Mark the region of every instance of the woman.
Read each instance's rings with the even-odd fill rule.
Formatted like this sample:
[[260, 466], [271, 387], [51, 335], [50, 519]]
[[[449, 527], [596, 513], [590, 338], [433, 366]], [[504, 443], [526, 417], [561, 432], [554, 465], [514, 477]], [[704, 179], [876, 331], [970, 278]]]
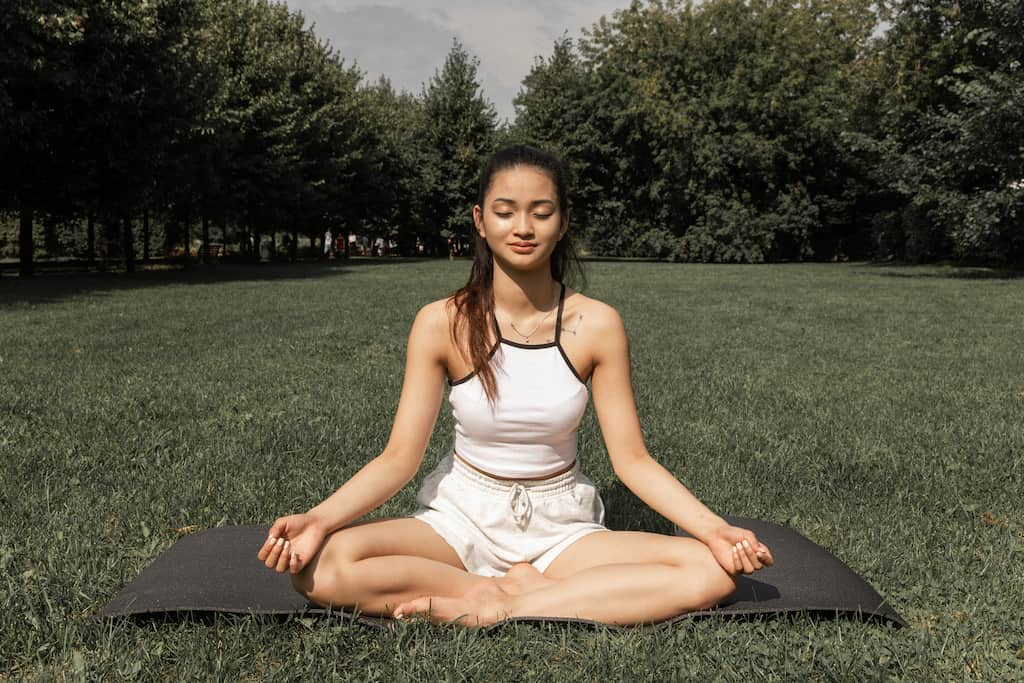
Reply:
[[[295, 588], [317, 604], [359, 607], [363, 613], [404, 616], [426, 612], [432, 620], [481, 625], [516, 616], [574, 617], [619, 624], [659, 621], [687, 611], [711, 607], [734, 592], [736, 573], [750, 573], [773, 562], [770, 552], [750, 531], [730, 525], [708, 509], [649, 455], [643, 443], [631, 385], [627, 336], [616, 310], [560, 283], [573, 258], [563, 166], [554, 157], [525, 145], [496, 152], [482, 172], [474, 219], [477, 247], [468, 285], [449, 298], [426, 305], [418, 313], [409, 336], [404, 382], [393, 428], [385, 449], [332, 495], [305, 514], [278, 518], [257, 557], [269, 568], [290, 572]], [[615, 473], [639, 498], [695, 538], [605, 529], [601, 499], [576, 462], [576, 431], [588, 399], [586, 380], [590, 379], [596, 412]], [[422, 507], [411, 517], [350, 524], [389, 499], [416, 475], [438, 414], [447, 377], [456, 425], [455, 447], [423, 482], [417, 498]]]

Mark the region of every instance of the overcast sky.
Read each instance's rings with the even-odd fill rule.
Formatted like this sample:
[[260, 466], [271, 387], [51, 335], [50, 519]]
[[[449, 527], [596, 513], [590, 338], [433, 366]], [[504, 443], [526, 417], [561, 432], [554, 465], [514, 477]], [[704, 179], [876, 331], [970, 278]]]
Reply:
[[611, 16], [614, 10], [628, 5], [629, 0], [521, 0], [517, 2], [489, 0], [413, 0], [408, 2], [360, 0], [286, 0], [291, 9], [301, 11], [320, 37], [326, 39], [347, 62], [355, 61], [371, 80], [386, 74], [395, 87], [418, 94], [422, 86], [442, 64], [456, 37], [471, 54], [480, 59], [478, 75], [485, 97], [495, 104], [499, 119], [515, 117], [512, 102], [536, 57], [551, 55], [553, 42], [565, 32], [572, 38], [579, 38], [583, 27], [589, 27], [603, 15]]

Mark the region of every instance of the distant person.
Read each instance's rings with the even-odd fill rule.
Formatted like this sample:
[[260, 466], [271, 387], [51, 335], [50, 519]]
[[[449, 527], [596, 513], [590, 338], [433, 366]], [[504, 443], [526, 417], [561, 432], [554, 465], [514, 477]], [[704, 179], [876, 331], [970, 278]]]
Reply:
[[331, 230], [327, 229], [324, 235], [323, 242], [323, 255], [329, 257], [333, 256], [333, 236]]
[[[423, 306], [409, 333], [404, 383], [387, 447], [333, 494], [306, 513], [278, 518], [257, 556], [270, 569], [290, 572], [295, 589], [318, 604], [359, 608], [365, 614], [402, 616], [428, 612], [431, 619], [479, 626], [509, 617], [575, 617], [620, 625], [660, 621], [688, 611], [712, 607], [735, 592], [734, 577], [774, 563], [770, 551], [748, 529], [732, 526], [709, 509], [647, 452], [635, 406], [626, 331], [617, 310], [562, 283], [570, 267], [578, 266], [572, 249], [564, 165], [552, 156], [528, 146], [513, 146], [495, 153], [482, 171], [474, 214], [476, 249], [468, 283], [451, 296]], [[594, 484], [579, 469], [576, 431], [589, 402], [588, 381], [592, 382], [594, 405], [614, 471], [634, 494], [694, 538], [634, 531], [610, 531], [604, 525], [604, 506]], [[416, 498], [421, 507], [411, 516], [354, 523], [399, 492], [419, 469], [440, 409], [445, 383], [455, 422], [454, 448], [422, 482]], [[736, 497], [757, 495], [737, 484]]]

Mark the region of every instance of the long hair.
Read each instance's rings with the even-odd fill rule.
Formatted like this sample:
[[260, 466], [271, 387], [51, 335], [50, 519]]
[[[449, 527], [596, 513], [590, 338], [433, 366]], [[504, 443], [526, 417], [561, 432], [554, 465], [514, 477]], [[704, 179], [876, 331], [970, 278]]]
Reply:
[[[489, 402], [493, 404], [497, 397], [497, 387], [494, 372], [490, 364], [493, 349], [488, 347], [488, 329], [495, 329], [495, 320], [493, 286], [493, 255], [485, 240], [474, 230], [475, 245], [473, 262], [467, 284], [452, 294], [450, 298], [457, 308], [451, 336], [457, 347], [464, 330], [468, 327], [468, 351], [473, 370], [480, 379]], [[477, 204], [483, 208], [486, 194], [496, 173], [520, 166], [535, 168], [548, 174], [555, 187], [559, 211], [564, 221], [568, 219], [569, 203], [565, 167], [559, 159], [551, 154], [527, 145], [513, 145], [497, 151], [483, 167], [479, 181]], [[551, 274], [555, 282], [564, 282], [571, 274], [573, 283], [585, 277], [571, 238], [571, 232], [567, 231], [557, 243], [550, 260]]]

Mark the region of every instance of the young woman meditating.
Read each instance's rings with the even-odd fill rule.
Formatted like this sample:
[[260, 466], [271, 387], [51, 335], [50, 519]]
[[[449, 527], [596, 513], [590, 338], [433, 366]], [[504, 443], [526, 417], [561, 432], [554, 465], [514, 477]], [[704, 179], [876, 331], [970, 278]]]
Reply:
[[[528, 146], [514, 146], [497, 152], [483, 170], [473, 218], [478, 239], [469, 282], [451, 297], [422, 307], [409, 334], [404, 382], [392, 431], [384, 451], [323, 502], [306, 513], [276, 519], [258, 557], [268, 568], [290, 572], [295, 588], [317, 604], [359, 608], [365, 614], [404, 616], [426, 612], [432, 621], [482, 625], [515, 616], [584, 618], [617, 625], [659, 621], [684, 612], [713, 606], [735, 591], [733, 576], [772, 564], [771, 552], [748, 530], [730, 525], [706, 507], [648, 453], [643, 442], [632, 390], [627, 335], [615, 309], [564, 286], [562, 280], [575, 257], [571, 246], [564, 166], [554, 157]], [[601, 429], [616, 476], [640, 499], [695, 538], [630, 531], [612, 531], [603, 526], [604, 507], [593, 483], [578, 469], [577, 428], [588, 402], [588, 379]], [[410, 517], [352, 523], [389, 499], [417, 474], [440, 408], [446, 380], [455, 423], [454, 449], [424, 480], [416, 498], [422, 507]]]

